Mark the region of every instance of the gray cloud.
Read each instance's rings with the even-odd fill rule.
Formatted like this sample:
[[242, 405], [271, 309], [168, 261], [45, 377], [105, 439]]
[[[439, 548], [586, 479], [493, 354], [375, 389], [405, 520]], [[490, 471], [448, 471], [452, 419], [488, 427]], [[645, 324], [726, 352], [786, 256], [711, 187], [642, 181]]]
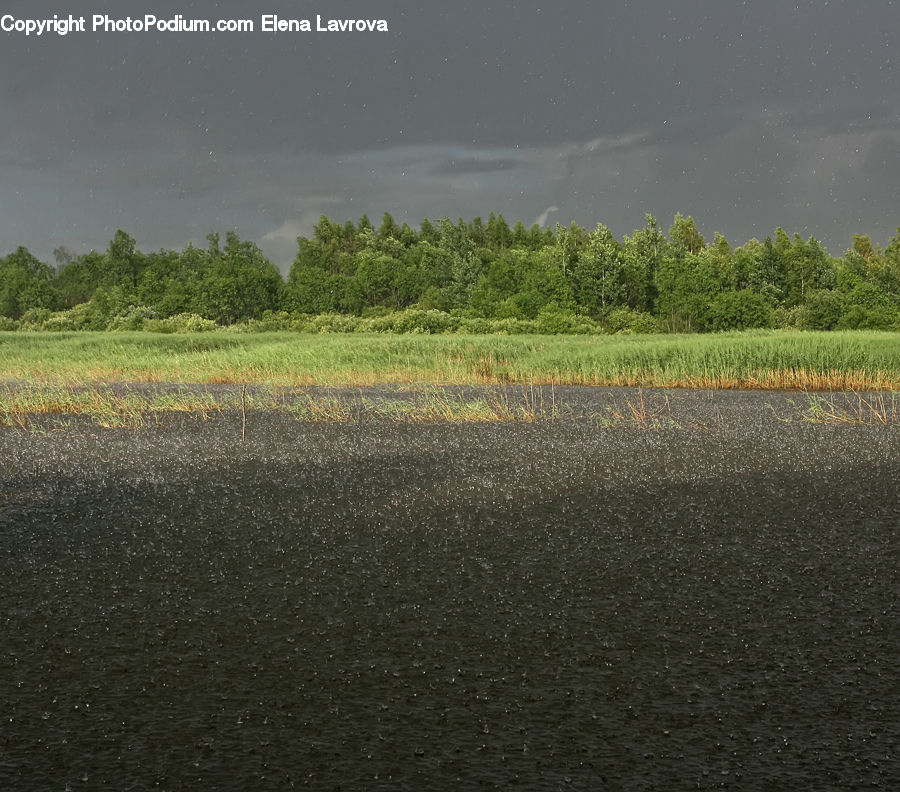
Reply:
[[[390, 211], [400, 221], [501, 212], [510, 220], [547, 217], [593, 226], [600, 220], [620, 235], [642, 225], [645, 211], [667, 225], [675, 211], [693, 214], [707, 236], [719, 229], [735, 244], [771, 233], [777, 224], [820, 238], [837, 254], [857, 231], [883, 241], [896, 231], [900, 86], [894, 75], [896, 9], [887, 2], [786, 3], [770, 0], [738, 5], [709, 0], [688, 4], [569, 1], [551, 7], [531, 1], [497, 8], [469, 1], [427, 8], [409, 0], [337, 1], [327, 6], [274, 0], [267, 11], [285, 16], [386, 16], [389, 34], [210, 34], [89, 34], [37, 39], [0, 33], [0, 254], [20, 243], [47, 259], [59, 243], [79, 250], [105, 246], [117, 226], [130, 231], [144, 248], [175, 247], [229, 227], [258, 242], [285, 270], [294, 257], [297, 234], [308, 234], [322, 211], [341, 220]], [[61, 8], [43, 3], [8, 2], [7, 13], [30, 17], [56, 13], [144, 14], [149, 8], [132, 0], [113, 3], [72, 1]], [[236, 0], [205, 3], [158, 4], [156, 15], [256, 17]]]
[[434, 172], [440, 175], [470, 173], [487, 173], [512, 169], [517, 165], [516, 160], [511, 158], [494, 158], [488, 159], [468, 158], [446, 160], [438, 165]]
[[548, 219], [551, 214], [559, 211], [558, 207], [554, 206], [549, 206], [534, 219], [533, 223], [543, 227], [547, 224]]

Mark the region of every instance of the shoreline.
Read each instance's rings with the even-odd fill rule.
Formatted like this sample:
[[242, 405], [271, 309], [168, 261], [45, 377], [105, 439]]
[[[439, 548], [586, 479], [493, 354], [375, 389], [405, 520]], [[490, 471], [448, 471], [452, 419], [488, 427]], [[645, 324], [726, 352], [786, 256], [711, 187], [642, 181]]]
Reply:
[[816, 391], [659, 388], [565, 385], [436, 385], [415, 383], [348, 387], [315, 386], [297, 387], [227, 383], [96, 382], [77, 385], [0, 380], [0, 428], [47, 430], [73, 428], [86, 421], [103, 428], [147, 428], [179, 418], [231, 421], [237, 413], [245, 424], [249, 416], [281, 415], [305, 423], [358, 423], [381, 420], [396, 423], [526, 423], [568, 421], [589, 422], [599, 427], [630, 426], [645, 429], [686, 428], [703, 429], [748, 421], [770, 425], [794, 423], [900, 426], [900, 393], [892, 391]]

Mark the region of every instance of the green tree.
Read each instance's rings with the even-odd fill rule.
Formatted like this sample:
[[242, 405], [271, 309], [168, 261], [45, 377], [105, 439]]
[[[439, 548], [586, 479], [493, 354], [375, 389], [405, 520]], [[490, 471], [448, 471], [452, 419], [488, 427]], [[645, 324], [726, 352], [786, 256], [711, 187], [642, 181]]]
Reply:
[[843, 263], [844, 268], [855, 273], [862, 279], [871, 280], [874, 272], [879, 269], [884, 258], [884, 254], [872, 241], [868, 235], [853, 235], [853, 242], [851, 248], [846, 251]]
[[424, 240], [419, 242], [404, 253], [407, 268], [416, 273], [415, 278], [420, 281], [421, 289], [433, 287], [440, 289], [447, 287], [452, 282], [453, 264], [453, 254]]
[[579, 255], [572, 271], [572, 287], [577, 303], [593, 315], [599, 315], [611, 308], [623, 304], [626, 291], [626, 269], [625, 258], [622, 247], [605, 225], [598, 224], [597, 228], [589, 233], [585, 244]]
[[551, 230], [547, 229], [550, 235], [548, 238], [545, 234], [545, 231], [535, 222], [528, 231], [528, 242], [527, 247], [531, 250], [536, 251], [548, 245], [554, 243], [554, 238]]
[[190, 311], [193, 299], [192, 295], [196, 287], [205, 256], [205, 252], [197, 249], [190, 244], [183, 252], [163, 250], [144, 256], [144, 264], [136, 291], [136, 303], [153, 308], [159, 316], [166, 317]]
[[709, 306], [709, 329], [717, 331], [772, 327], [774, 323], [772, 307], [764, 297], [747, 289], [723, 291], [713, 297]]
[[401, 259], [378, 253], [376, 249], [368, 249], [357, 254], [356, 281], [365, 302], [372, 306], [383, 306], [395, 309], [404, 308], [414, 301], [422, 291], [421, 274], [414, 258], [405, 256]]
[[15, 252], [0, 260], [0, 315], [17, 320], [30, 309], [55, 309], [57, 305], [57, 295], [51, 284], [53, 271], [48, 265], [40, 261], [25, 248], [20, 246]]
[[734, 251], [734, 265], [739, 275], [739, 282], [736, 288], [747, 288], [763, 297], [774, 308], [781, 303], [785, 292], [786, 276], [786, 262], [776, 250], [770, 236], [763, 243], [753, 238]]
[[419, 237], [421, 241], [427, 242], [432, 245], [436, 245], [439, 243], [440, 233], [438, 229], [432, 224], [428, 218], [425, 218], [420, 225]]
[[283, 295], [284, 283], [277, 268], [269, 262], [255, 244], [241, 240], [235, 232], [229, 232], [226, 236], [226, 244], [220, 254], [210, 258], [199, 289], [194, 295], [194, 312], [225, 325], [248, 319], [259, 319], [266, 310], [280, 310]]
[[53, 254], [57, 263], [56, 270], [56, 275], [57, 275], [76, 258], [75, 254], [66, 247], [64, 246], [59, 246], [54, 249]]
[[461, 219], [457, 225], [446, 217], [439, 221], [439, 231], [440, 235], [439, 246], [445, 250], [456, 253], [464, 257], [477, 251], [478, 245], [469, 232], [467, 225]]
[[501, 251], [509, 248], [512, 244], [512, 233], [507, 223], [502, 214], [497, 215], [491, 213], [484, 231], [484, 244], [490, 249], [494, 251]]
[[313, 314], [331, 313], [337, 310], [338, 296], [335, 289], [336, 280], [342, 276], [330, 274], [326, 269], [314, 266], [295, 265], [290, 270], [286, 293], [287, 305], [294, 311]]
[[401, 226], [400, 241], [404, 247], [408, 248], [414, 246], [418, 241], [418, 235], [415, 230], [410, 227], [405, 221]]
[[671, 255], [671, 245], [658, 226], [657, 220], [651, 215], [647, 214], [644, 228], [634, 231], [631, 237], [626, 236], [622, 246], [625, 274], [625, 302], [633, 311], [648, 312], [654, 308], [656, 300], [656, 275], [664, 259]]
[[485, 227], [481, 217], [477, 215], [467, 226], [460, 217], [458, 227], [461, 233], [469, 237], [476, 246], [482, 247], [487, 245]]
[[359, 221], [357, 225], [358, 229], [358, 234], [363, 234], [370, 232], [374, 234], [375, 230], [373, 225], [365, 212], [361, 216]]
[[872, 273], [873, 278], [885, 292], [900, 297], [900, 227], [895, 236], [891, 237], [881, 257]]
[[389, 212], [384, 212], [382, 222], [378, 230], [378, 236], [382, 239], [391, 239], [398, 240], [401, 238], [402, 230]]
[[713, 328], [713, 302], [718, 294], [727, 289], [727, 281], [721, 265], [720, 252], [712, 248], [703, 248], [698, 254], [690, 253], [665, 257], [657, 273], [658, 308], [660, 317], [665, 321], [670, 332], [686, 331], [691, 332], [703, 332]]
[[676, 212], [673, 223], [669, 230], [669, 235], [675, 255], [698, 254], [706, 245], [705, 240], [698, 230], [692, 216], [685, 217]]
[[587, 232], [574, 222], [567, 228], [558, 223], [555, 225], [554, 244], [556, 256], [556, 263], [565, 278], [569, 278], [580, 253], [586, 242]]
[[786, 295], [785, 302], [788, 307], [804, 303], [809, 292], [832, 288], [835, 284], [834, 269], [824, 247], [811, 236], [805, 243], [799, 235], [795, 234], [790, 250], [787, 254], [786, 279]]
[[543, 308], [552, 303], [562, 310], [573, 310], [575, 303], [569, 284], [555, 263], [553, 251], [545, 250], [533, 255], [519, 249], [510, 249], [502, 252], [498, 258], [488, 264], [485, 272], [471, 296], [471, 306], [478, 315], [490, 317], [534, 319]]
[[529, 263], [523, 252], [517, 250], [500, 256], [488, 264], [471, 296], [471, 307], [481, 316], [498, 316], [500, 304], [514, 296], [522, 287]]
[[57, 277], [57, 287], [64, 308], [69, 308], [89, 301], [96, 290], [105, 280], [105, 256], [95, 251], [90, 252], [79, 256], [62, 270]]
[[530, 248], [530, 239], [528, 230], [525, 227], [521, 220], [518, 220], [515, 224], [512, 230], [511, 244], [515, 247], [526, 248], [526, 249]]
[[845, 310], [846, 296], [835, 290], [827, 289], [810, 290], [801, 309], [800, 320], [800, 328], [810, 330], [832, 330], [837, 327]]
[[456, 251], [444, 251], [449, 258], [450, 274], [450, 279], [444, 290], [447, 302], [451, 310], [455, 309], [464, 310], [471, 308], [472, 302], [472, 297], [486, 270], [485, 261], [473, 250], [463, 253]]
[[127, 291], [136, 289], [143, 263], [142, 257], [136, 250], [136, 243], [135, 239], [119, 228], [111, 241], [106, 254], [105, 273], [102, 284], [110, 287], [119, 286]]

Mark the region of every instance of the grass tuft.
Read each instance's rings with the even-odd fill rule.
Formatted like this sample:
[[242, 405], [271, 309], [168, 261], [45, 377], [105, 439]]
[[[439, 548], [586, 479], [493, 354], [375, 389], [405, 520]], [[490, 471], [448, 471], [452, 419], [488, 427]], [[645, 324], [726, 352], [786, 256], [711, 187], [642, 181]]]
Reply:
[[853, 391], [842, 394], [812, 394], [808, 396], [808, 403], [803, 413], [803, 419], [810, 423], [822, 424], [883, 425], [897, 425], [900, 421], [900, 394], [893, 392], [887, 395], [883, 393], [865, 394]]

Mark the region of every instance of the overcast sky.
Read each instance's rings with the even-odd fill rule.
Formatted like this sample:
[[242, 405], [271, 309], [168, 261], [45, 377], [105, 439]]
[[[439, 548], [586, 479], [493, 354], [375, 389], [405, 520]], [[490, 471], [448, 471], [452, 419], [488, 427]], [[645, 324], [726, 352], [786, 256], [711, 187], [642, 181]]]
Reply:
[[[822, 241], [840, 256], [858, 232], [884, 244], [900, 224], [900, 78], [895, 69], [900, 4], [884, 1], [692, 0], [587, 0], [548, 2], [271, 1], [250, 11], [244, 2], [91, 2], [5, 2], [0, 11], [19, 19], [85, 14], [88, 31], [69, 35], [0, 33], [0, 256], [23, 244], [47, 262], [60, 244], [76, 252], [105, 248], [117, 227], [136, 237], [140, 249], [176, 248], [229, 228], [256, 242], [285, 272], [295, 254], [297, 235], [308, 234], [321, 213], [341, 222], [367, 213], [377, 225], [385, 210], [401, 221], [503, 213], [508, 221], [606, 224], [620, 237], [641, 226], [648, 211], [667, 229], [676, 211], [693, 215], [707, 237], [722, 231], [734, 245], [771, 234], [778, 225]], [[118, 20], [152, 13], [160, 18], [251, 19], [258, 30], [252, 33], [91, 33], [91, 15], [106, 13]], [[296, 19], [385, 18], [388, 33], [260, 33], [263, 12]]]

